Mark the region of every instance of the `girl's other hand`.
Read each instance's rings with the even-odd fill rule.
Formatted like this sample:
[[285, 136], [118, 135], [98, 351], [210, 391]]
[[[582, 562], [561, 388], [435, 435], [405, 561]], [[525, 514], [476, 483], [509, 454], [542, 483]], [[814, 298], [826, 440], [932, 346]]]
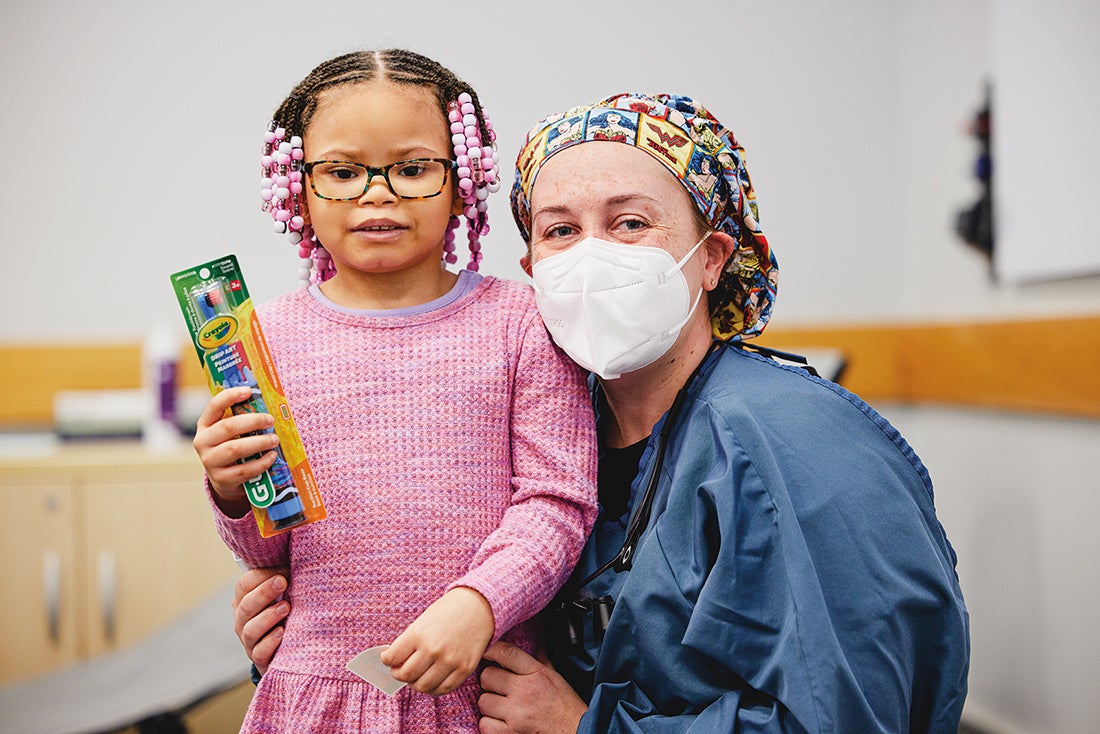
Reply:
[[289, 603], [281, 598], [288, 586], [289, 568], [284, 567], [250, 569], [239, 577], [234, 588], [233, 610], [234, 614], [234, 629], [249, 658], [262, 675], [266, 672], [282, 639], [282, 624], [289, 613]]
[[242, 483], [261, 474], [273, 465], [276, 455], [273, 450], [278, 444], [278, 438], [273, 432], [260, 433], [274, 426], [274, 419], [268, 413], [227, 414], [233, 405], [251, 399], [251, 389], [247, 387], [225, 389], [213, 396], [197, 422], [193, 445], [203, 465], [220, 509], [229, 517], [242, 517], [251, 510]]
[[381, 662], [391, 667], [393, 677], [408, 684], [412, 689], [433, 695], [441, 695], [452, 691], [474, 672], [494, 632], [495, 622], [490, 604], [479, 592], [467, 587], [457, 587], [447, 592], [424, 611], [381, 655]]

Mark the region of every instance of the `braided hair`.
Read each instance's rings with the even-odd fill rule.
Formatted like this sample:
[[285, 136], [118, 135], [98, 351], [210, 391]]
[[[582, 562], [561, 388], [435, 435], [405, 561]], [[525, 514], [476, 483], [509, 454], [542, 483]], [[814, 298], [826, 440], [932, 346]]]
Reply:
[[464, 92], [470, 95], [477, 110], [483, 140], [490, 139], [483, 110], [475, 90], [443, 65], [423, 55], [405, 49], [387, 49], [372, 51], [362, 51], [345, 54], [321, 63], [300, 82], [276, 110], [273, 120], [290, 134], [304, 136], [317, 107], [321, 93], [328, 89], [344, 85], [377, 80], [388, 80], [395, 83], [426, 87], [432, 90], [439, 103], [442, 114], [446, 118], [449, 104]]
[[[441, 64], [423, 55], [404, 49], [386, 49], [348, 53], [322, 62], [297, 84], [276, 110], [265, 140], [263, 163], [264, 209], [272, 214], [277, 232], [286, 232], [298, 247], [300, 258], [312, 260], [312, 267], [302, 271], [303, 280], [321, 282], [336, 273], [327, 254], [307, 224], [302, 224], [301, 175], [291, 177], [291, 187], [276, 197], [277, 184], [270, 183], [282, 173], [293, 173], [301, 159], [301, 143], [316, 111], [323, 92], [337, 87], [380, 80], [430, 89], [439, 104], [441, 112], [453, 131], [456, 111], [463, 100], [472, 105], [479, 140], [485, 141], [486, 163], [494, 167], [495, 133], [474, 89]], [[470, 268], [476, 270], [481, 258], [479, 237], [489, 232], [484, 203], [485, 195], [499, 186], [496, 168], [490, 174], [475, 165], [476, 185], [463, 191], [467, 206], [465, 212], [471, 253]], [[454, 231], [460, 222], [453, 216], [447, 230], [444, 259], [454, 263]], [[295, 153], [294, 160], [279, 170], [279, 150]], [[475, 196], [471, 188], [488, 189]], [[455, 153], [466, 153], [464, 145]], [[456, 148], [461, 144], [454, 137]]]

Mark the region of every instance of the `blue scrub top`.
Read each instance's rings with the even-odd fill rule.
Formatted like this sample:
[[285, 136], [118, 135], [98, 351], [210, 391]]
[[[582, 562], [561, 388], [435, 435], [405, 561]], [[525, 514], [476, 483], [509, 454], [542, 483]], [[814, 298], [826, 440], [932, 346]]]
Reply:
[[[672, 431], [650, 518], [630, 571], [602, 573], [582, 591], [593, 598], [609, 594], [616, 602], [601, 646], [587, 617], [582, 649], [551, 639], [547, 645], [557, 669], [591, 702], [579, 732], [957, 732], [966, 689], [969, 658], [968, 618], [955, 570], [956, 557], [935, 514], [929, 473], [898, 432], [863, 401], [838, 386], [732, 345], [722, 345], [706, 359]], [[626, 520], [597, 523], [574, 574], [576, 584], [617, 554], [625, 535]], [[631, 508], [640, 497], [654, 461], [655, 441], [664, 419], [655, 427], [631, 490]]]

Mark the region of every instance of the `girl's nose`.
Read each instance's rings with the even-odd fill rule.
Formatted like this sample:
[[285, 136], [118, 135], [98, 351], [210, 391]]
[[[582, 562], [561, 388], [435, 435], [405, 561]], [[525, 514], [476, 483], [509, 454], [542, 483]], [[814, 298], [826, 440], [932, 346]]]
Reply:
[[397, 200], [397, 196], [393, 193], [385, 176], [380, 172], [368, 172], [369, 180], [367, 186], [358, 202], [360, 205], [365, 204], [377, 204]]

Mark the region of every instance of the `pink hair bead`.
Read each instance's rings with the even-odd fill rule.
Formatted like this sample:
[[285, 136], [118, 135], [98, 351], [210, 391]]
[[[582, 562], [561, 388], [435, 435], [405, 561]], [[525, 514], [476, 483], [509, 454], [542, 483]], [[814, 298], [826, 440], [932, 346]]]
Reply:
[[[298, 276], [307, 283], [322, 283], [337, 273], [330, 255], [316, 239], [315, 232], [304, 220], [303, 185], [304, 178], [300, 166], [304, 158], [301, 137], [296, 135], [287, 138], [287, 130], [272, 122], [264, 136], [265, 143], [261, 158], [263, 183], [262, 187], [263, 209], [271, 214], [276, 232], [286, 233], [302, 259], [311, 263], [302, 267]], [[455, 176], [466, 225], [470, 256], [467, 268], [476, 272], [482, 259], [480, 237], [488, 234], [487, 195], [500, 188], [499, 166], [495, 154], [496, 136], [488, 116], [476, 108], [471, 93], [463, 92], [447, 106], [446, 112], [456, 165]], [[454, 235], [460, 224], [459, 217], [453, 215], [448, 223], [444, 238], [442, 260], [448, 264], [458, 263]]]

